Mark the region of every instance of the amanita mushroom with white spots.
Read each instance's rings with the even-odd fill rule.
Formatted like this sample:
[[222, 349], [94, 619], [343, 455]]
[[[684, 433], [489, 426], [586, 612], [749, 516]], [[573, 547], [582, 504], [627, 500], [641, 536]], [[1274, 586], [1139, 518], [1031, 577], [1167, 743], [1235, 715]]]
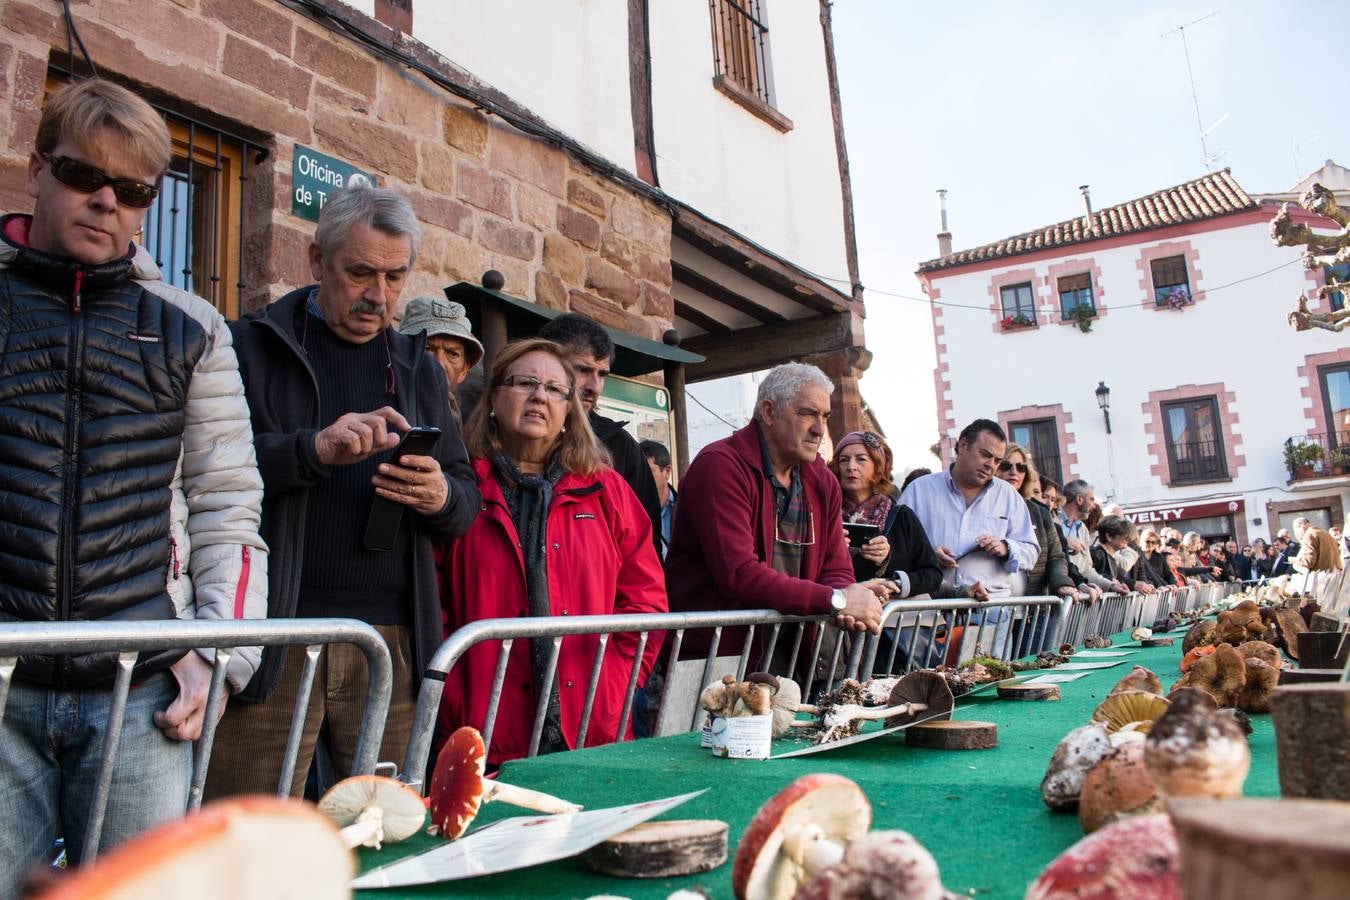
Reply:
[[383, 843], [398, 843], [420, 831], [426, 819], [426, 808], [419, 793], [407, 785], [392, 778], [374, 775], [357, 775], [340, 781], [325, 793], [318, 803], [318, 809], [338, 826], [345, 846], [352, 848], [363, 846], [379, 849]]
[[486, 750], [481, 734], [475, 728], [465, 726], [456, 730], [445, 743], [437, 757], [429, 792], [432, 827], [451, 840], [460, 837], [473, 821], [483, 803], [497, 801], [547, 814], [578, 812], [582, 807], [551, 795], [485, 778]]
[[839, 775], [816, 773], [798, 778], [767, 801], [754, 816], [744, 832], [733, 860], [732, 883], [734, 895], [739, 900], [790, 900], [801, 885], [828, 867], [840, 862], [849, 843], [867, 832], [872, 816], [869, 802], [856, 783]]

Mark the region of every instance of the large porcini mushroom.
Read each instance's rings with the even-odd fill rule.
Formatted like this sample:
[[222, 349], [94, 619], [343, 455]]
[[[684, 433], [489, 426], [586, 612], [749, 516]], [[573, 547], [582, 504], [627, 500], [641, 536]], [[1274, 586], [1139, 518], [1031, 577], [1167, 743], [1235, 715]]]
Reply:
[[1179, 693], [1167, 711], [1155, 722], [1144, 743], [1144, 762], [1160, 790], [1168, 797], [1201, 797], [1226, 798], [1239, 796], [1250, 765], [1250, 753], [1245, 735], [1234, 720], [1220, 715], [1190, 691]]
[[1087, 774], [1112, 748], [1105, 726], [1097, 722], [1074, 729], [1058, 744], [1051, 758], [1041, 785], [1043, 801], [1050, 809], [1058, 811], [1073, 811], [1077, 808], [1084, 780]]
[[869, 802], [857, 784], [841, 775], [815, 773], [800, 777], [775, 794], [759, 809], [746, 828], [733, 859], [732, 885], [737, 900], [786, 900], [793, 897], [799, 886], [826, 868], [840, 862], [849, 843], [867, 832], [872, 816]]
[[1259, 607], [1253, 601], [1248, 600], [1240, 602], [1232, 608], [1218, 615], [1215, 627], [1215, 642], [1238, 644], [1247, 640], [1260, 639], [1265, 632], [1266, 627], [1262, 619]]
[[484, 777], [486, 762], [486, 751], [481, 734], [469, 725], [456, 730], [445, 743], [437, 757], [429, 792], [432, 826], [451, 841], [462, 835], [472, 822], [483, 803], [497, 801], [548, 814], [570, 813], [580, 810], [581, 806], [541, 792], [517, 787]]
[[733, 709], [733, 716], [756, 715], [769, 715], [772, 710], [772, 697], [779, 691], [779, 681], [777, 677], [766, 673], [755, 673], [747, 676], [747, 680], [736, 686], [737, 696]]
[[116, 900], [183, 896], [186, 889], [195, 900], [269, 900], [276, 897], [302, 897], [315, 900], [351, 897], [350, 883], [357, 870], [353, 854], [343, 845], [332, 822], [303, 801], [251, 795], [207, 804], [197, 813], [160, 825], [109, 850], [95, 861], [56, 881], [42, 900]]
[[1158, 811], [1161, 802], [1159, 791], [1144, 762], [1144, 742], [1132, 741], [1115, 747], [1102, 758], [1088, 773], [1084, 780], [1079, 803], [1079, 820], [1084, 832], [1090, 833], [1105, 825], [1125, 817]]
[[1050, 863], [1026, 892], [1025, 900], [1181, 900], [1178, 838], [1167, 814], [1156, 813], [1132, 817], [1106, 826], [1080, 840]]
[[800, 686], [791, 678], [785, 676], [778, 678], [778, 690], [770, 696], [771, 712], [773, 718], [772, 733], [773, 737], [780, 737], [792, 728], [801, 705], [802, 696]]
[[1241, 655], [1230, 645], [1220, 643], [1212, 654], [1199, 658], [1174, 685], [1173, 689], [1181, 687], [1195, 687], [1210, 692], [1219, 706], [1233, 706], [1245, 685], [1245, 664]]
[[1156, 674], [1145, 667], [1136, 664], [1128, 675], [1123, 677], [1111, 690], [1112, 695], [1129, 691], [1143, 691], [1161, 696], [1163, 692], [1161, 684]]
[[407, 785], [394, 779], [376, 775], [357, 775], [342, 780], [329, 789], [319, 801], [318, 809], [338, 826], [345, 846], [352, 848], [363, 846], [379, 849], [384, 842], [398, 843], [420, 831], [426, 819], [426, 808], [419, 793]]
[[1245, 661], [1254, 658], [1259, 659], [1271, 667], [1277, 670], [1281, 668], [1283, 663], [1282, 655], [1274, 645], [1262, 640], [1253, 640], [1242, 643], [1235, 648]]
[[883, 897], [889, 900], [941, 900], [948, 895], [942, 885], [938, 865], [927, 849], [907, 832], [895, 830], [870, 832], [855, 839], [846, 848], [840, 862], [825, 869], [797, 890], [793, 900], [853, 900], [865, 897]]

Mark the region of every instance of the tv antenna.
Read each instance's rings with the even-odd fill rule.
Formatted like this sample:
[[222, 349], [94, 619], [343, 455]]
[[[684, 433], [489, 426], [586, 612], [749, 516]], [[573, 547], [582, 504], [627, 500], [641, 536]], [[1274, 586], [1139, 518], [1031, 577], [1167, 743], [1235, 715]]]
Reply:
[[1200, 112], [1196, 86], [1186, 38], [1186, 29], [1221, 14], [1221, 10], [1217, 10], [1209, 14], [1181, 25], [1160, 36], [1164, 38], [1178, 33], [1181, 38], [1192, 95], [1199, 135], [1202, 148], [1203, 163], [1207, 171], [1212, 170], [1212, 164], [1217, 161], [1224, 155], [1223, 150], [1211, 155], [1207, 149], [1207, 137], [1227, 119], [1227, 112], [1206, 130]]
[[1307, 174], [1303, 171], [1299, 153], [1300, 149], [1308, 144], [1316, 141], [1318, 136], [1316, 135], [1301, 140], [1295, 139], [1291, 142], [1291, 154], [1293, 158], [1296, 174], [1295, 178], [1296, 182], [1300, 180]]

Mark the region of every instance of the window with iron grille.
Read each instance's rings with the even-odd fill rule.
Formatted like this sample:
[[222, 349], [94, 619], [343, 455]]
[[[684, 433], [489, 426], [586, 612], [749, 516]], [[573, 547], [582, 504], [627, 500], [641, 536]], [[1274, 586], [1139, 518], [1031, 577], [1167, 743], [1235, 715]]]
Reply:
[[1061, 311], [1063, 319], [1069, 319], [1074, 309], [1078, 307], [1084, 307], [1095, 312], [1095, 307], [1091, 277], [1090, 273], [1083, 273], [1058, 278], [1057, 287], [1061, 305]]
[[1189, 275], [1184, 254], [1151, 260], [1150, 266], [1156, 306], [1166, 306], [1178, 290], [1185, 296], [1183, 302], [1189, 302], [1190, 296]]
[[1223, 439], [1216, 397], [1210, 396], [1161, 404], [1171, 484], [1229, 480]]
[[[244, 189], [250, 176], [249, 166], [261, 160], [266, 151], [247, 140], [152, 104], [168, 124], [172, 142], [172, 161], [161, 182], [160, 193], [146, 213], [141, 230], [134, 239], [152, 255], [165, 282], [195, 294], [213, 304], [227, 319], [240, 316], [240, 299], [246, 289], [242, 245], [245, 223]], [[69, 80], [69, 74], [54, 68], [47, 79], [47, 95]]]
[[1035, 300], [1031, 282], [1008, 286], [1000, 288], [1001, 305], [1003, 317], [1024, 318], [1032, 324], [1036, 323]]
[[1057, 421], [1053, 418], [1010, 422], [1009, 431], [1012, 441], [1024, 447], [1031, 458], [1036, 469], [1041, 475], [1058, 484], [1063, 485], [1062, 469], [1059, 452], [1058, 431]]
[[774, 102], [768, 47], [768, 29], [765, 23], [762, 0], [709, 0], [711, 18], [715, 68], [718, 77], [730, 82], [750, 96], [772, 108]]

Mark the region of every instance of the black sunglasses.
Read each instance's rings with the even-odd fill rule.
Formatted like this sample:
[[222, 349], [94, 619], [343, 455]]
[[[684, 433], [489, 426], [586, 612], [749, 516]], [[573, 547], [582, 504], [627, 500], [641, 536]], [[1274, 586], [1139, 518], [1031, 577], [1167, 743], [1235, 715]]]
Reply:
[[1019, 462], [1015, 463], [1008, 460], [1004, 460], [999, 463], [998, 472], [1006, 472], [1014, 468], [1021, 474], [1026, 474], [1028, 471], [1028, 467], [1025, 463]]
[[42, 156], [49, 164], [53, 176], [64, 185], [83, 193], [93, 193], [110, 184], [119, 203], [132, 208], [149, 208], [159, 193], [156, 186], [132, 179], [113, 178], [97, 167], [69, 157], [45, 155]]

